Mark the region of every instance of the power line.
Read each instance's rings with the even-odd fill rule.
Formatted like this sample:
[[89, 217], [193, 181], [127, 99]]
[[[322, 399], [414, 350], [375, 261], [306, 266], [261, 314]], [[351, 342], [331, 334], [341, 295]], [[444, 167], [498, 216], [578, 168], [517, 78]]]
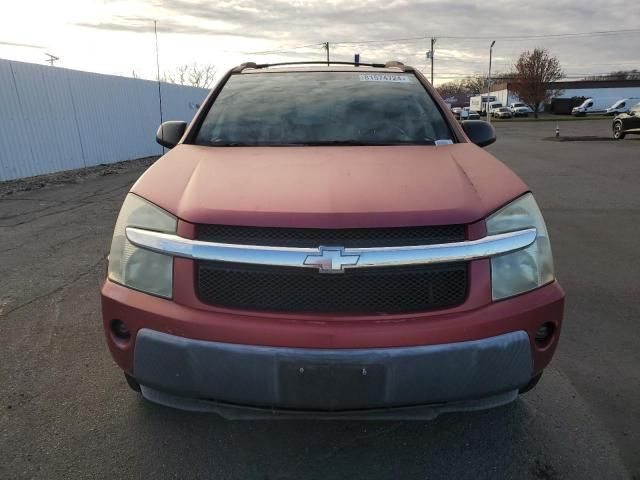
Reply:
[[392, 39], [382, 40], [373, 40], [353, 41], [349, 41], [331, 42], [335, 45], [357, 45], [379, 43], [391, 43], [407, 41], [413, 41], [429, 39], [431, 36], [420, 36], [416, 37], [409, 37]]
[[286, 49], [278, 50], [263, 51], [253, 52], [243, 52], [243, 54], [248, 55], [264, 55], [268, 54], [287, 53], [295, 50], [314, 47], [324, 47], [327, 42], [321, 42], [317, 43], [305, 45], [290, 47]]
[[[550, 38], [548, 39], [566, 38], [596, 36], [617, 35], [633, 33], [640, 33], [640, 29], [621, 29], [619, 30], [609, 30], [569, 33], [548, 34], [534, 35], [508, 35], [498, 36], [494, 35], [472, 36], [438, 35], [438, 38], [446, 39], [465, 40], [518, 40], [539, 39]], [[427, 35], [422, 36], [408, 37], [389, 39], [350, 41], [331, 42], [335, 45], [356, 45], [382, 43], [391, 43], [423, 40], [431, 38]]]
[[444, 36], [441, 38], [458, 39], [481, 40], [489, 40], [494, 38], [501, 40], [531, 39], [546, 38], [584, 37], [588, 36], [615, 35], [633, 33], [640, 33], [640, 29], [625, 29], [623, 30], [614, 30], [598, 31], [569, 33], [553, 34], [529, 35], [481, 36]]
[[[640, 29], [622, 29], [618, 30], [607, 30], [584, 32], [531, 35], [509, 35], [497, 36], [493, 35], [477, 36], [467, 36], [445, 35], [438, 36], [438, 38], [460, 40], [516, 40], [543, 39], [547, 38], [551, 39], [580, 37], [616, 35], [635, 33], [640, 33]], [[426, 40], [432, 37], [428, 35], [423, 36], [403, 37], [399, 38], [370, 40], [348, 41], [330, 42], [335, 46], [360, 45], [366, 44], [391, 43]], [[259, 55], [268, 54], [287, 53], [295, 50], [314, 47], [324, 47], [327, 42], [318, 42], [318, 43], [289, 47], [284, 49], [250, 52], [242, 52], [247, 55]]]
[[[599, 63], [566, 63], [562, 62], [562, 68], [571, 67], [602, 66], [617, 66], [621, 67], [628, 66], [636, 66], [640, 69], [640, 61], [632, 61], [628, 62]], [[486, 62], [482, 60], [464, 60], [452, 57], [447, 57], [439, 59], [444, 63], [455, 63], [467, 65], [480, 65], [484, 66]], [[500, 60], [504, 63], [511, 63], [511, 60]], [[514, 55], [519, 56], [519, 53]], [[419, 56], [417, 52], [416, 56]], [[500, 61], [496, 60], [493, 61]]]
[[[480, 76], [484, 74], [463, 73], [459, 72], [441, 72], [434, 75], [437, 78], [453, 78], [455, 77], [465, 79], [463, 78], [468, 78]], [[585, 77], [598, 76], [607, 76], [614, 72], [594, 72], [592, 73], [574, 73], [566, 74], [562, 79], [577, 79]], [[510, 76], [499, 76], [492, 75], [492, 80], [511, 80], [514, 78]]]

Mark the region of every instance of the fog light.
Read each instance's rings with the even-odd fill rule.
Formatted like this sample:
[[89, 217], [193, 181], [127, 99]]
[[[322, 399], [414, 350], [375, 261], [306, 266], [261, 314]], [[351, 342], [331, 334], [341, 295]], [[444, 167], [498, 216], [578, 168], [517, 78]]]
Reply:
[[111, 329], [114, 336], [119, 339], [124, 340], [128, 340], [131, 335], [129, 330], [125, 324], [121, 320], [114, 319], [111, 323]]
[[550, 322], [546, 322], [540, 326], [537, 330], [535, 334], [535, 340], [536, 344], [540, 347], [544, 347], [549, 344], [549, 343], [552, 338], [555, 331], [555, 325]]

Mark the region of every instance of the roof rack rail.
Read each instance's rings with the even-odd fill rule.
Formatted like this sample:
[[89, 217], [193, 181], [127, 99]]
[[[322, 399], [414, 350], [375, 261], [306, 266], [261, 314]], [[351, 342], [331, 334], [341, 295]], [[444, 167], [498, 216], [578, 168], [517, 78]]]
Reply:
[[244, 69], [249, 68], [257, 68], [257, 66], [255, 62], [245, 62], [238, 66], [233, 68], [232, 71], [235, 73], [241, 73]]
[[388, 61], [385, 63], [385, 67], [388, 68], [399, 68], [405, 72], [412, 72], [415, 70], [413, 67], [406, 65], [402, 62], [395, 60], [391, 60], [393, 61]]
[[339, 65], [362, 66], [378, 68], [399, 68], [406, 72], [410, 72], [414, 71], [414, 67], [407, 66], [398, 61], [391, 61], [384, 63], [370, 63], [339, 61], [298, 61], [296, 62], [287, 62], [269, 63], [257, 64], [253, 62], [245, 62], [231, 70], [235, 73], [240, 73], [247, 68], [258, 69], [281, 66], [298, 65]]

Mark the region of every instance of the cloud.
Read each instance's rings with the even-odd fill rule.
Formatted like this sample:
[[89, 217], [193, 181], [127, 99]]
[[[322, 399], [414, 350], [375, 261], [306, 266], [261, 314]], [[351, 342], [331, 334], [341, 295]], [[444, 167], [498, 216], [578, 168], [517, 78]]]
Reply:
[[[153, 20], [141, 17], [136, 17], [114, 16], [111, 21], [94, 23], [86, 22], [79, 22], [74, 25], [92, 29], [120, 32], [149, 33], [154, 31], [154, 25]], [[201, 35], [226, 36], [239, 36], [251, 38], [259, 36], [236, 31], [234, 28], [226, 29], [205, 27], [190, 23], [184, 23], [171, 20], [162, 20], [158, 26], [158, 32], [165, 34], [178, 34]]]
[[[278, 57], [322, 59], [322, 53], [317, 46], [299, 49], [294, 47], [328, 41], [332, 43], [332, 58], [339, 60], [351, 59], [355, 52], [361, 53], [362, 61], [384, 61], [394, 58], [425, 68], [429, 39], [403, 40], [392, 42], [375, 42], [379, 40], [437, 36], [435, 60], [437, 75], [470, 73], [487, 70], [490, 37], [572, 33], [598, 30], [639, 28], [640, 3], [626, 0], [609, 0], [605, 6], [581, 0], [538, 0], [534, 2], [515, 2], [507, 0], [494, 0], [490, 2], [437, 0], [353, 0], [349, 2], [332, 0], [220, 0], [216, 2], [192, 0], [156, 0], [151, 3], [161, 34], [185, 34], [210, 36], [215, 46], [215, 37], [233, 36], [251, 39], [256, 51], [284, 50]], [[543, 39], [499, 39], [494, 49], [495, 69], [508, 71], [521, 51], [539, 46], [546, 47], [563, 62], [578, 66], [565, 69], [570, 73], [599, 73], [603, 68], [597, 64], [618, 62], [624, 66], [640, 58], [636, 45], [640, 42], [640, 33], [623, 36], [605, 35], [586, 37]], [[115, 16], [104, 22], [79, 24], [85, 27], [111, 31], [150, 32], [154, 28], [151, 20], [135, 17]], [[269, 56], [254, 55], [246, 60], [269, 61]], [[487, 39], [451, 37], [481, 37]]]
[[3, 41], [0, 40], [0, 45], [10, 46], [15, 47], [22, 47], [29, 48], [42, 49], [46, 47], [38, 45], [23, 43], [19, 43]]

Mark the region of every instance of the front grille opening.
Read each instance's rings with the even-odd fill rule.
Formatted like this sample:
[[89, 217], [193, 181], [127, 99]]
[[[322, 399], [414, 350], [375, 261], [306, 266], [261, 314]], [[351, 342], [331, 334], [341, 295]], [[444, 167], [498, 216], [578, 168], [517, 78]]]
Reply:
[[350, 248], [423, 245], [458, 242], [466, 239], [466, 225], [448, 225], [382, 228], [319, 229], [313, 228], [294, 228], [217, 225], [199, 224], [196, 230], [196, 239], [204, 241], [234, 244], [268, 246], [298, 247], [339, 246]]
[[421, 312], [458, 305], [464, 302], [467, 294], [468, 273], [466, 263], [400, 268], [392, 267], [349, 270], [341, 274], [328, 274], [306, 269], [254, 266], [221, 262], [198, 262], [196, 270], [197, 295], [203, 303], [221, 307], [273, 312], [355, 314], [398, 313]]

